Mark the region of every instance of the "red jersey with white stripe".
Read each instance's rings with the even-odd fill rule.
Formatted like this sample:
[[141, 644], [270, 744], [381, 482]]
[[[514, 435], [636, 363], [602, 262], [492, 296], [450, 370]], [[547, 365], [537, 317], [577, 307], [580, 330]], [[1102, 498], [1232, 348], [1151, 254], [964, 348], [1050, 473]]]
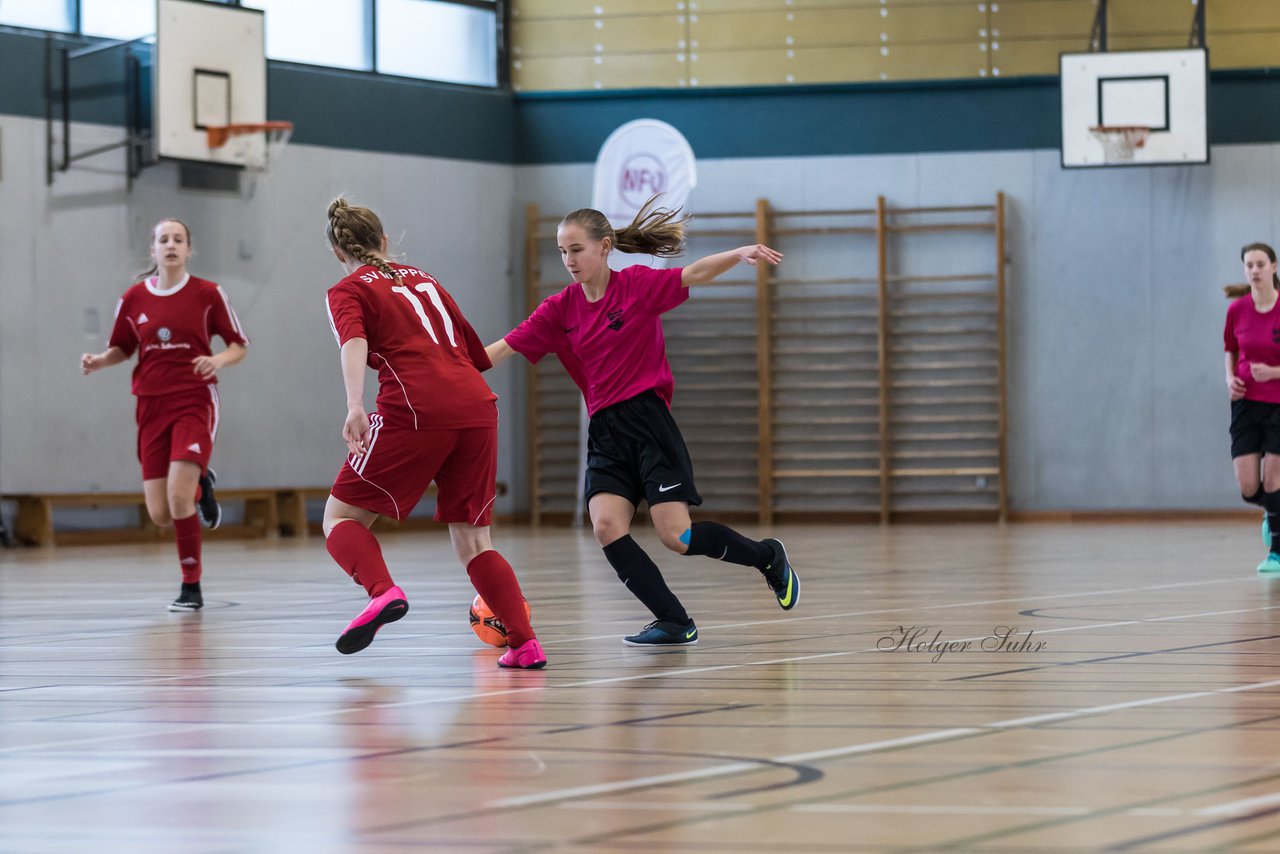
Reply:
[[129, 357], [138, 352], [138, 362], [133, 372], [132, 391], [136, 396], [151, 396], [202, 388], [217, 383], [216, 377], [206, 380], [195, 372], [193, 359], [211, 355], [212, 336], [219, 335], [226, 344], [249, 344], [225, 291], [215, 283], [188, 275], [177, 286], [168, 290], [160, 290], [154, 276], [129, 288], [118, 303], [109, 346], [118, 347]]
[[492, 366], [480, 340], [451, 297], [434, 278], [414, 267], [392, 264], [401, 277], [400, 283], [373, 266], [363, 265], [328, 291], [327, 304], [331, 326], [340, 347], [353, 338], [364, 338], [368, 344], [368, 366], [378, 372], [380, 386], [375, 407], [387, 424], [417, 430], [491, 426], [496, 422], [496, 397], [479, 373]]

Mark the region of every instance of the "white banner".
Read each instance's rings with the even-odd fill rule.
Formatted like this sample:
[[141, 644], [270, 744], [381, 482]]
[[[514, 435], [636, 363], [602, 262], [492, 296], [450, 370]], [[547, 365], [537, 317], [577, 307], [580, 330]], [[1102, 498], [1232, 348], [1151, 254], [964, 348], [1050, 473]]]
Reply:
[[681, 133], [671, 125], [655, 119], [638, 119], [622, 125], [609, 136], [600, 149], [596, 163], [592, 207], [604, 213], [617, 228], [628, 224], [648, 198], [661, 193], [660, 206], [671, 209], [684, 206], [692, 189], [696, 186], [696, 165], [693, 151]]

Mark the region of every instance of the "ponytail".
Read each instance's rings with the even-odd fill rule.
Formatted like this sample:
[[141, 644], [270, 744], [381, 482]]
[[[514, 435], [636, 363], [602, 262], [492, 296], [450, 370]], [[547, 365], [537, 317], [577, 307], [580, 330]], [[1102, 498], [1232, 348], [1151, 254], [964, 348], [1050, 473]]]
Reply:
[[373, 211], [366, 207], [350, 205], [345, 198], [339, 197], [330, 204], [327, 212], [328, 222], [326, 229], [326, 237], [331, 246], [338, 248], [345, 254], [379, 270], [397, 282], [401, 282], [400, 273], [380, 254], [385, 233], [381, 221]]
[[676, 219], [682, 209], [671, 210], [653, 206], [659, 196], [655, 195], [647, 200], [630, 224], [616, 232], [603, 213], [593, 209], [581, 209], [571, 212], [561, 221], [561, 225], [575, 224], [582, 226], [592, 240], [601, 240], [608, 236], [617, 250], [629, 254], [639, 253], [667, 257], [679, 255], [683, 250], [686, 226], [690, 220], [688, 216]]

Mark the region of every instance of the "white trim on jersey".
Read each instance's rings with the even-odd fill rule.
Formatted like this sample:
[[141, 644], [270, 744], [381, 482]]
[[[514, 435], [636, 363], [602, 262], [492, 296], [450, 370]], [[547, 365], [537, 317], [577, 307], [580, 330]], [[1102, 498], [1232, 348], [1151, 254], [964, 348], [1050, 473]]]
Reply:
[[372, 453], [382, 426], [384, 422], [382, 417], [376, 413], [370, 416], [370, 430], [368, 434], [367, 449], [361, 454], [352, 456], [348, 463], [356, 473], [363, 476], [363, 472]]
[[156, 296], [165, 297], [173, 295], [177, 293], [187, 284], [191, 277], [189, 273], [185, 273], [183, 278], [178, 284], [167, 290], [158, 289], [158, 276], [153, 276], [144, 280], [144, 285], [149, 292]]
[[326, 294], [325, 300], [326, 312], [335, 340], [340, 347], [342, 344], [339, 333], [336, 327], [336, 323], [333, 316], [331, 306], [329, 300], [329, 295]]
[[113, 320], [118, 319], [123, 303], [123, 297], [118, 299], [113, 316]]
[[220, 399], [215, 385], [209, 384], [207, 387], [211, 395], [213, 410], [213, 419], [210, 433], [211, 441], [215, 441], [220, 421]]
[[241, 338], [248, 342], [248, 338], [245, 334], [236, 314], [232, 307], [228, 296], [224, 290], [220, 285], [215, 285], [216, 289], [222, 300], [233, 328]]
[[418, 421], [416, 412], [407, 394], [407, 391], [387, 359], [378, 353], [371, 353], [370, 356], [380, 358], [393, 375], [400, 386], [406, 402], [412, 412], [414, 419], [414, 429], [418, 430]]
[[472, 523], [471, 522], [472, 527], [477, 527], [480, 519], [488, 508], [488, 507], [492, 505], [496, 499], [496, 492], [495, 495], [486, 503]]
[[368, 435], [368, 446], [364, 454], [349, 457], [348, 464], [361, 480], [373, 486], [387, 495], [393, 506], [395, 516], [398, 521], [401, 517], [398, 504], [390, 492], [378, 484], [365, 477], [363, 473], [372, 454], [383, 423], [383, 417], [375, 413], [370, 416], [370, 431]]

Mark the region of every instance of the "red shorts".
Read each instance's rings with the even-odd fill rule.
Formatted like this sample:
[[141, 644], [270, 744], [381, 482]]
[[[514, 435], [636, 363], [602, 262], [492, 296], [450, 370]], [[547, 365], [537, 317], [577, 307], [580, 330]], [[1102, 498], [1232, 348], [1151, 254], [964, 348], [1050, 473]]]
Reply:
[[335, 479], [331, 494], [342, 502], [400, 520], [406, 519], [434, 479], [437, 486], [436, 522], [464, 523], [479, 527], [489, 526], [495, 497], [497, 425], [454, 429], [417, 430], [385, 424], [381, 416], [375, 413], [369, 416], [371, 428], [365, 453], [348, 458]]
[[219, 416], [219, 399], [215, 385], [209, 385], [204, 388], [162, 395], [137, 397], [136, 417], [138, 426], [137, 450], [144, 480], [168, 477], [170, 461], [187, 461], [200, 465], [202, 473], [207, 469], [217, 432]]

